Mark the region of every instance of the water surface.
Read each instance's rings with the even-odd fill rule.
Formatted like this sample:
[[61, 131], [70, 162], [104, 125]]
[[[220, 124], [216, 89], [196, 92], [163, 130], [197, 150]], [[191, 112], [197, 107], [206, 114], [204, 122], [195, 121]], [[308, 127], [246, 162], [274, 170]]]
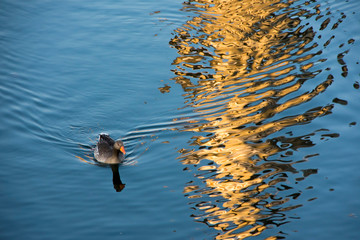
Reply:
[[[0, 82], [1, 180], [0, 239], [100, 239], [355, 239], [359, 234], [359, 148], [359, 64], [360, 4], [356, 1], [192, 1], [135, 1], [121, 2], [107, 0], [100, 2], [2, 1], [0, 9]], [[95, 163], [92, 153], [98, 134], [103, 132], [124, 140], [127, 152], [127, 159], [119, 168], [120, 177], [126, 187], [119, 193], [114, 190], [111, 168]]]

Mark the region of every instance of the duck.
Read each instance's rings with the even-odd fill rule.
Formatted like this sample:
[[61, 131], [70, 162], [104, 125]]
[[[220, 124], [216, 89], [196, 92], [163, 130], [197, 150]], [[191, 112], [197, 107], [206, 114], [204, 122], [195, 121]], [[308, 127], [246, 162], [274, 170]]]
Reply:
[[101, 163], [108, 164], [119, 164], [123, 162], [125, 158], [125, 154], [126, 154], [123, 142], [119, 140], [114, 141], [108, 134], [101, 134], [100, 133], [98, 142], [94, 150], [94, 156], [97, 161]]

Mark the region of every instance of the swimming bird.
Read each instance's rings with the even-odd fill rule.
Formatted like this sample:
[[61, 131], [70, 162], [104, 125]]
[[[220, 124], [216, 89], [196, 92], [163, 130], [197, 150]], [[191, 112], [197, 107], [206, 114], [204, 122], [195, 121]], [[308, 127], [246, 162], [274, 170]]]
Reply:
[[110, 164], [117, 164], [122, 163], [125, 157], [125, 150], [123, 142], [119, 140], [114, 141], [109, 135], [105, 134], [100, 134], [99, 136], [99, 140], [95, 148], [94, 152], [94, 156], [97, 161], [101, 163]]
[[94, 156], [97, 161], [101, 163], [110, 164], [113, 174], [113, 184], [116, 191], [118, 192], [122, 191], [125, 187], [120, 178], [118, 169], [120, 163], [124, 161], [125, 155], [126, 154], [123, 142], [119, 140], [114, 141], [109, 135], [105, 134], [100, 134], [98, 142], [94, 150]]

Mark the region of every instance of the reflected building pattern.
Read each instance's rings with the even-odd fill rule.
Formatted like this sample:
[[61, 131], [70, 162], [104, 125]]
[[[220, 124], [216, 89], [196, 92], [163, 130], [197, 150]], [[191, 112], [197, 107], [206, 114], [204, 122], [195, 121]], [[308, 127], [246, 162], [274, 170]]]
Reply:
[[[333, 105], [330, 98], [326, 103], [312, 101], [326, 90], [335, 80], [327, 63], [328, 59], [322, 57], [322, 50], [331, 46], [331, 36], [327, 39], [321, 36], [322, 31], [330, 31], [340, 25], [345, 15], [333, 16], [330, 22], [329, 9], [322, 13], [320, 5], [313, 1], [277, 1], [273, 0], [239, 1], [203, 1], [199, 0], [184, 3], [183, 11], [190, 12], [195, 15], [180, 28], [176, 29], [170, 44], [180, 54], [173, 62], [174, 81], [182, 87], [186, 105], [199, 115], [201, 120], [192, 120], [185, 126], [175, 130], [195, 132], [189, 148], [180, 150], [180, 158], [186, 170], [195, 173], [196, 177], [187, 183], [184, 189], [185, 196], [189, 198], [194, 220], [206, 224], [216, 231], [216, 239], [244, 239], [248, 237], [264, 234], [266, 229], [278, 227], [299, 217], [292, 213], [293, 209], [302, 207], [304, 200], [300, 194], [307, 189], [303, 189], [296, 184], [317, 173], [317, 169], [302, 169], [301, 164], [317, 154], [299, 157], [297, 153], [300, 149], [314, 146], [313, 137], [328, 138], [339, 136], [324, 129], [294, 131], [318, 118], [332, 113]], [[282, 231], [275, 234], [265, 239], [279, 239], [287, 236]], [[338, 67], [347, 66], [343, 60]]]

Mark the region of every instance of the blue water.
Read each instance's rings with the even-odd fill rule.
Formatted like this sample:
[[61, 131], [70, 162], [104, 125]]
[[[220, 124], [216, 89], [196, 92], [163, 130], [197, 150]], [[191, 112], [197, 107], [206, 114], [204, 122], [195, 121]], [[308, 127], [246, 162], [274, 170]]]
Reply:
[[[357, 0], [341, 1], [295, 2], [289, 6], [274, 5], [274, 12], [268, 19], [279, 36], [286, 36], [280, 41], [268, 41], [275, 55], [258, 45], [253, 31], [237, 39], [235, 24], [225, 21], [239, 2], [218, 6], [204, 3], [175, 1], [37, 1], [1, 1], [0, 6], [0, 160], [0, 239], [283, 239], [356, 239], [360, 233], [360, 174], [359, 150], [360, 98], [359, 44], [360, 40], [360, 4]], [[114, 190], [111, 168], [96, 164], [92, 154], [98, 135], [104, 132], [124, 141], [127, 153], [126, 160], [119, 168], [120, 178], [127, 186], [119, 193]], [[235, 11], [234, 23], [246, 15], [241, 12], [251, 11], [256, 19], [258, 6], [245, 3]], [[281, 24], [287, 20], [271, 21], [282, 14], [289, 14], [300, 23]], [[266, 29], [267, 24], [253, 24], [254, 32], [270, 36], [271, 31]], [[223, 20], [217, 9], [223, 9], [229, 9]], [[292, 78], [291, 82], [276, 85], [278, 80]], [[299, 28], [300, 33], [308, 29], [309, 34], [292, 34]], [[282, 54], [289, 49], [288, 56]]]

